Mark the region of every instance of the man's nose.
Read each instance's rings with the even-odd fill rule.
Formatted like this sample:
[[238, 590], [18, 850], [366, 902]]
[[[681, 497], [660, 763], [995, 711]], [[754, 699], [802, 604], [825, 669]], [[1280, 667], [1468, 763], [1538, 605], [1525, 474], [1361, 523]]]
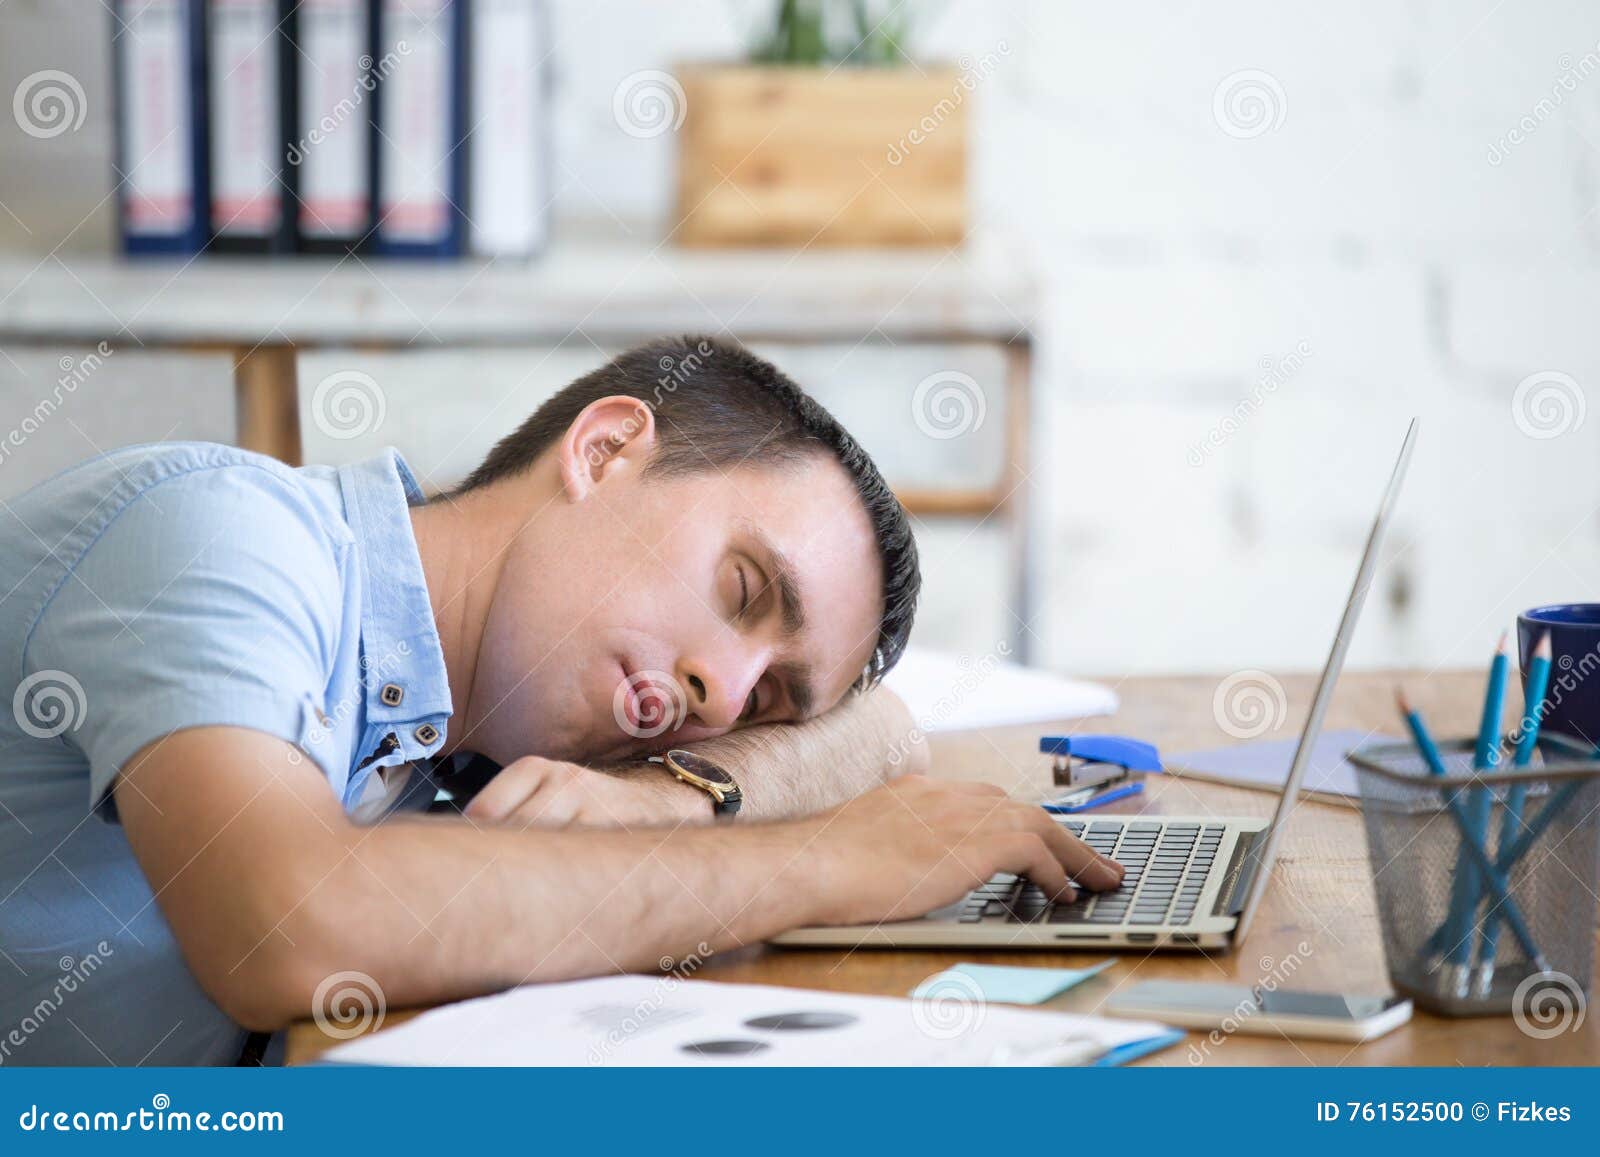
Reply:
[[680, 666], [679, 679], [687, 694], [689, 712], [705, 727], [726, 731], [736, 725], [764, 666], [765, 657], [754, 648], [740, 647], [687, 659]]

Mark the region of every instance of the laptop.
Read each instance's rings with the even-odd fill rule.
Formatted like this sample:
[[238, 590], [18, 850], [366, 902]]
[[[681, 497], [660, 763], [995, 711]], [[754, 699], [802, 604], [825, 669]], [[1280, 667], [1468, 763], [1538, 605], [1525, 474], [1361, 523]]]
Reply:
[[1054, 903], [1030, 880], [1000, 873], [957, 902], [918, 919], [869, 925], [800, 928], [773, 938], [777, 944], [851, 947], [1048, 948], [1227, 949], [1243, 940], [1264, 892], [1371, 582], [1381, 544], [1410, 460], [1419, 425], [1413, 418], [1384, 493], [1311, 706], [1278, 807], [1272, 819], [1199, 816], [1056, 817], [1070, 833], [1127, 868], [1120, 888], [1102, 893], [1083, 891], [1073, 903]]

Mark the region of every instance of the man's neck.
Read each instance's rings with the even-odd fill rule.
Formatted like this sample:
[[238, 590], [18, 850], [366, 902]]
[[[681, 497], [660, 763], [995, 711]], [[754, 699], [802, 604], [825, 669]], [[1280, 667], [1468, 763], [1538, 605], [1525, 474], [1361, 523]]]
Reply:
[[468, 725], [467, 713], [487, 619], [507, 550], [521, 525], [493, 487], [464, 496], [439, 498], [410, 512], [446, 667], [454, 713], [443, 755], [456, 751]]

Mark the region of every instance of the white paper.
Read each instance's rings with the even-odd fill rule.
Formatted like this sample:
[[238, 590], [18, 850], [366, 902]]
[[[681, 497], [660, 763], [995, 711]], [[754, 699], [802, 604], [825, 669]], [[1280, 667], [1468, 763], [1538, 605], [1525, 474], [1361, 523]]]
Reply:
[[[669, 976], [624, 976], [527, 987], [430, 1011], [397, 1027], [358, 1038], [325, 1054], [329, 1062], [388, 1065], [507, 1066], [902, 1066], [1015, 1064], [1104, 1050], [1166, 1034], [1160, 1024], [986, 1005], [975, 991], [953, 990], [916, 1000], [692, 980]], [[846, 1022], [829, 1027], [777, 1028], [758, 1018], [796, 1022], [799, 1015]], [[746, 1051], [718, 1052], [713, 1042], [738, 1042], [728, 1047]]]
[[905, 702], [917, 726], [925, 733], [1063, 720], [1115, 713], [1120, 700], [1111, 688], [1022, 667], [988, 655], [975, 659], [909, 647], [899, 663], [884, 679], [884, 684]]

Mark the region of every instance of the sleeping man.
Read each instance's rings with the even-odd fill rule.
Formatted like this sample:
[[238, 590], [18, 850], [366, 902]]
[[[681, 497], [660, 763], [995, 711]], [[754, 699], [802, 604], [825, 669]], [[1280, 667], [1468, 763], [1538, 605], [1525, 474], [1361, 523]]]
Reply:
[[[392, 1007], [467, 997], [507, 986], [645, 968], [703, 945], [720, 952], [799, 925], [904, 919], [945, 904], [997, 871], [1025, 872], [1051, 894], [1114, 884], [1120, 870], [1069, 837], [1038, 808], [1008, 801], [996, 787], [885, 774], [911, 729], [903, 706], [874, 685], [905, 647], [921, 580], [907, 517], [866, 454], [832, 418], [773, 366], [726, 342], [692, 338], [652, 342], [573, 382], [499, 443], [459, 491], [429, 501], [395, 452], [354, 466], [297, 468], [219, 444], [165, 444], [124, 449], [76, 467], [0, 507], [0, 686], [14, 706], [0, 726], [0, 1063], [226, 1064], [261, 1052], [262, 1036], [318, 1011], [333, 981], [357, 975]], [[647, 757], [688, 747], [675, 769]]]

